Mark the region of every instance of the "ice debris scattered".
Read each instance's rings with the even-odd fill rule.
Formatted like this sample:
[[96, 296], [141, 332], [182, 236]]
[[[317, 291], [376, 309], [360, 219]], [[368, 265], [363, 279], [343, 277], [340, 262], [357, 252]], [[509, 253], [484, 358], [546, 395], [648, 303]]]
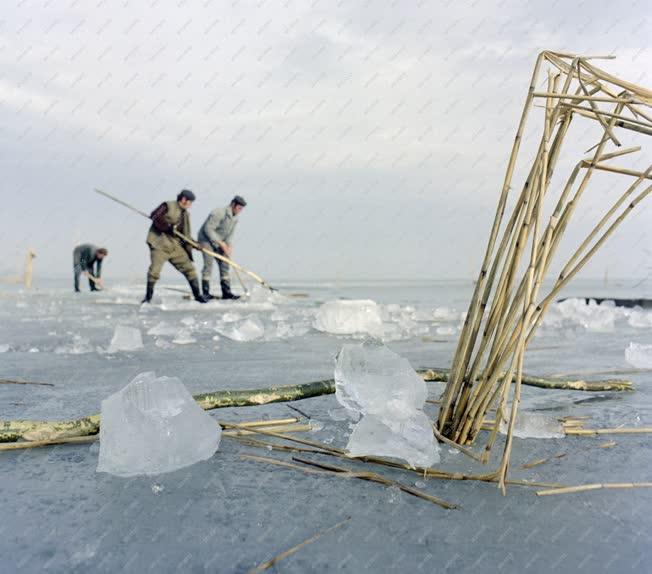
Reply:
[[572, 298], [551, 306], [547, 314], [543, 320], [543, 325], [549, 327], [582, 326], [587, 332], [609, 332], [613, 331], [617, 312], [615, 306], [606, 302], [599, 305], [592, 299], [587, 305], [583, 299]]
[[183, 329], [178, 332], [176, 336], [172, 342], [178, 345], [183, 345], [196, 343], [197, 340], [192, 336], [189, 330]]
[[265, 332], [265, 327], [259, 318], [253, 314], [241, 320], [238, 320], [221, 325], [216, 326], [215, 330], [222, 335], [232, 340], [242, 342], [251, 341], [262, 338]]
[[75, 355], [88, 353], [93, 351], [93, 348], [89, 340], [85, 338], [80, 335], [73, 335], [73, 341], [68, 345], [63, 345], [58, 347], [54, 349], [55, 354], [71, 354]]
[[195, 401], [179, 379], [167, 377], [157, 377], [152, 371], [138, 374], [126, 387], [101, 402], [100, 450], [97, 471], [124, 477], [140, 475], [153, 475], [173, 471], [210, 458], [218, 448], [221, 436], [221, 428]]
[[161, 321], [156, 325], [150, 328], [147, 332], [147, 334], [157, 336], [175, 336], [179, 329], [175, 326], [164, 321]]
[[648, 345], [631, 342], [625, 351], [625, 360], [631, 365], [637, 368], [645, 369], [652, 368], [652, 345]]
[[375, 340], [367, 340], [361, 344], [344, 344], [337, 357], [335, 370], [336, 396], [338, 402], [353, 414], [362, 417], [353, 430], [348, 442], [347, 449], [352, 456], [374, 455], [391, 457], [404, 460], [413, 466], [430, 466], [439, 461], [439, 449], [434, 437], [430, 421], [422, 410], [427, 396], [426, 384], [406, 360]]
[[642, 309], [639, 307], [633, 308], [617, 307], [613, 301], [607, 300], [599, 304], [591, 298], [587, 304], [584, 299], [570, 298], [551, 306], [543, 321], [543, 326], [550, 328], [580, 328], [588, 332], [613, 332], [617, 323], [626, 324], [635, 328], [647, 328], [652, 327], [652, 311]]
[[134, 351], [142, 349], [143, 347], [142, 337], [139, 329], [137, 328], [121, 325], [117, 325], [115, 328], [114, 333], [107, 352], [110, 353], [115, 353], [121, 351]]
[[320, 331], [340, 335], [348, 335], [365, 333], [378, 336], [382, 333], [382, 320], [379, 306], [372, 300], [335, 300], [324, 303], [317, 311], [314, 322], [314, 327]]
[[629, 311], [628, 324], [633, 327], [638, 328], [652, 328], [652, 311], [645, 311], [637, 309]]

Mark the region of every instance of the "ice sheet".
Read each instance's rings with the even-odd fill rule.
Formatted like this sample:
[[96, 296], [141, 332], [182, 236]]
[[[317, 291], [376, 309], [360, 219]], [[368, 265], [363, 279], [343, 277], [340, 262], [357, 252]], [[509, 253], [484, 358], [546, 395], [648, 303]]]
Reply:
[[[491, 483], [438, 480], [353, 460], [336, 462], [330, 456], [304, 455], [350, 469], [374, 471], [461, 506], [451, 512], [397, 490], [390, 490], [369, 482], [313, 475], [240, 458], [244, 454], [268, 456], [296, 464], [293, 453], [273, 452], [225, 439], [214, 457], [172, 473], [126, 479], [96, 471], [98, 445], [67, 445], [2, 453], [2, 512], [12, 520], [0, 541], [0, 572], [89, 572], [210, 571], [243, 572], [351, 515], [351, 522], [278, 565], [285, 572], [322, 571], [365, 572], [371, 569], [420, 572], [447, 564], [463, 573], [480, 563], [486, 571], [517, 571], [526, 563], [532, 571], [592, 571], [645, 572], [651, 554], [647, 533], [652, 531], [651, 489], [608, 490], [553, 497], [536, 497], [535, 489], [509, 486], [504, 498]], [[311, 323], [321, 302], [340, 297], [374, 300], [393, 311], [382, 315], [384, 326], [415, 309], [413, 320], [429, 327], [436, 342], [426, 342], [418, 336], [394, 342], [389, 346], [416, 367], [449, 366], [457, 337], [436, 336], [435, 327], [459, 325], [461, 312], [449, 320], [429, 318], [437, 308], [465, 309], [473, 291], [473, 282], [371, 283], [340, 284], [323, 282], [277, 285], [288, 291], [306, 291], [311, 295], [275, 309], [255, 311], [267, 329], [264, 337], [246, 344], [222, 337], [216, 353], [213, 326], [235, 309], [241, 319], [252, 312], [236, 303], [167, 310], [156, 305], [139, 310], [144, 289], [141, 269], [130, 286], [120, 287], [109, 269], [101, 299], [86, 292], [75, 298], [68, 280], [51, 288], [38, 282], [32, 293], [3, 290], [0, 296], [0, 343], [11, 346], [0, 362], [2, 378], [48, 382], [56, 386], [0, 385], [0, 409], [3, 419], [68, 419], [100, 411], [101, 400], [118, 391], [140, 371], [153, 370], [180, 378], [192, 394], [218, 389], [247, 389], [333, 378], [333, 358], [344, 343], [339, 337], [314, 330], [290, 339], [266, 338], [272, 312], [287, 311], [286, 324]], [[509, 478], [567, 484], [649, 481], [652, 470], [648, 436], [631, 434], [617, 439], [615, 448], [597, 448], [608, 439], [574, 437], [563, 440], [515, 439]], [[527, 351], [525, 372], [536, 374], [632, 370], [623, 353], [631, 341], [651, 344], [643, 327], [631, 326], [626, 314], [616, 318], [614, 332], [591, 332], [575, 321], [545, 329]], [[588, 393], [522, 388], [522, 412], [544, 412], [550, 416], [587, 415], [586, 426], [608, 428], [652, 425], [652, 388], [648, 372], [620, 374], [635, 381], [636, 393]], [[237, 422], [299, 415], [290, 405], [325, 423], [323, 429], [299, 435], [345, 449], [352, 420], [331, 394], [297, 402], [218, 410], [211, 418]], [[197, 343], [191, 348], [170, 343], [174, 335], [156, 337], [169, 343], [165, 349], [154, 344], [154, 336], [143, 336], [145, 348], [137, 353], [65, 355], [53, 351], [71, 343], [71, 333], [87, 338], [94, 347], [106, 348], [116, 323], [138, 327], [143, 333], [163, 320], [180, 329], [188, 315], [197, 320], [190, 330]], [[458, 451], [442, 447], [440, 465], [447, 470], [481, 475], [496, 465], [477, 465]], [[520, 531], [538, 533], [519, 544], [509, 544], [504, 524], [516, 525]], [[577, 293], [601, 295], [602, 281], [578, 287]], [[591, 536], [560, 536], [561, 515], [568, 532], [591, 530]], [[461, 532], [483, 532], [477, 544], [470, 545]], [[287, 518], [292, 506], [302, 510], [300, 524]], [[428, 383], [431, 399], [438, 399], [443, 385]], [[521, 466], [538, 458], [549, 461], [528, 470]], [[493, 464], [499, 456], [504, 436], [498, 436]], [[433, 420], [437, 407], [427, 403], [425, 410]], [[556, 555], [551, 560], [548, 541], [555, 540]], [[636, 297], [650, 296], [650, 290], [630, 294]], [[114, 297], [129, 304], [112, 304]]]

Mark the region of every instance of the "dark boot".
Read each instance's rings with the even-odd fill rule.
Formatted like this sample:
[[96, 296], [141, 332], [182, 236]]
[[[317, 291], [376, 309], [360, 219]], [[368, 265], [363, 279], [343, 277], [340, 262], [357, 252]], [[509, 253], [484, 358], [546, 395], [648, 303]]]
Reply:
[[207, 303], [208, 299], [206, 298], [200, 293], [198, 281], [197, 279], [193, 279], [188, 281], [191, 288], [194, 299], [198, 302], [203, 303]]
[[222, 299], [225, 300], [229, 299], [236, 300], [240, 298], [240, 296], [236, 295], [234, 295], [231, 291], [229, 282], [223, 281], [220, 282], [222, 293]]
[[216, 299], [216, 297], [210, 294], [210, 284], [208, 280], [202, 280], [202, 293], [205, 299], [209, 300]]
[[155, 282], [148, 282], [147, 285], [145, 298], [143, 299], [141, 303], [150, 303], [153, 296]]

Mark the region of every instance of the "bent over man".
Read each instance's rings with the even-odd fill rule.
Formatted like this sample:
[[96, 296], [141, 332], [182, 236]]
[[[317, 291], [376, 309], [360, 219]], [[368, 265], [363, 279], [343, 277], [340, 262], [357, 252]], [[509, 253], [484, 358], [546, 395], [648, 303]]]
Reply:
[[203, 304], [207, 300], [200, 294], [196, 270], [192, 261], [192, 246], [185, 242], [175, 235], [175, 230], [189, 237], [191, 233], [190, 218], [188, 211], [195, 199], [194, 193], [189, 190], [182, 190], [177, 196], [177, 201], [162, 202], [151, 214], [152, 223], [146, 241], [150, 249], [151, 262], [147, 275], [147, 288], [143, 304], [151, 301], [155, 284], [160, 277], [160, 273], [164, 263], [168, 261], [187, 278], [195, 300]]
[[79, 278], [82, 273], [86, 274], [89, 279], [89, 286], [91, 291], [95, 291], [99, 290], [96, 283], [101, 284], [101, 279], [102, 261], [108, 255], [108, 251], [105, 247], [99, 248], [91, 244], [83, 244], [76, 247], [73, 251], [74, 291], [80, 293], [79, 282]]
[[[232, 248], [232, 237], [238, 221], [238, 216], [247, 204], [241, 196], [236, 195], [227, 207], [213, 210], [202, 226], [198, 235], [198, 239], [203, 248], [207, 248], [227, 257], [231, 258]], [[240, 298], [231, 292], [229, 272], [230, 267], [228, 263], [218, 259], [222, 299], [236, 299]], [[210, 292], [210, 280], [212, 272], [214, 258], [203, 252], [204, 266], [202, 272], [202, 290], [204, 297], [213, 298]]]

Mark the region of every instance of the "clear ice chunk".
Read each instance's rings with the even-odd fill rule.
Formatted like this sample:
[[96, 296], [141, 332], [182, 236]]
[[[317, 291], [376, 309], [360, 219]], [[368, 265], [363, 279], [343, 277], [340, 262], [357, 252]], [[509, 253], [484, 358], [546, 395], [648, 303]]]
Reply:
[[73, 355], [89, 353], [93, 351], [93, 348], [89, 340], [85, 338], [80, 335], [74, 335], [72, 343], [69, 345], [65, 345], [57, 347], [54, 351], [57, 354], [73, 354]]
[[142, 337], [139, 329], [122, 325], [117, 325], [115, 328], [114, 333], [107, 352], [109, 353], [113, 353], [121, 351], [133, 351], [142, 349], [143, 347]]
[[363, 333], [378, 336], [382, 334], [382, 324], [381, 311], [376, 303], [370, 300], [334, 300], [322, 304], [315, 315], [314, 326], [318, 331], [341, 335], [349, 335]]
[[155, 343], [156, 347], [164, 349], [169, 349], [174, 347], [174, 346], [171, 342], [167, 340], [162, 338], [158, 338]]
[[398, 412], [388, 412], [381, 415], [371, 414], [364, 416], [355, 426], [348, 441], [347, 450], [350, 456], [358, 457], [363, 456], [379, 456], [397, 458], [405, 461], [413, 467], [429, 467], [439, 461], [439, 450], [432, 431], [431, 422], [423, 411], [415, 411], [409, 414]]
[[190, 331], [186, 329], [183, 329], [178, 332], [176, 336], [172, 342], [178, 345], [194, 344], [197, 340], [192, 336]]
[[220, 334], [232, 340], [241, 342], [252, 341], [261, 338], [265, 332], [264, 326], [260, 319], [253, 314], [241, 320], [229, 323], [215, 328]]
[[218, 448], [221, 436], [221, 428], [195, 401], [178, 378], [158, 377], [152, 371], [140, 374], [121, 390], [102, 401], [101, 414], [99, 461], [97, 471], [124, 477], [140, 475], [153, 475], [173, 471], [210, 458]]
[[644, 369], [652, 368], [652, 345], [648, 345], [631, 342], [625, 351], [625, 357], [627, 362], [634, 367]]
[[456, 334], [456, 328], [452, 326], [440, 326], [435, 329], [435, 331], [437, 335], [446, 336], [451, 336]]
[[638, 328], [652, 328], [652, 312], [635, 309], [630, 312], [628, 320], [628, 324], [633, 327]]
[[301, 322], [293, 323], [277, 322], [275, 327], [274, 338], [285, 339], [296, 337], [301, 337], [310, 331], [310, 326]]
[[400, 410], [413, 410], [423, 408], [427, 395], [426, 383], [414, 370], [408, 361], [377, 341], [367, 340], [361, 344], [345, 344], [338, 354], [334, 374], [336, 389], [336, 398], [341, 405], [350, 410], [363, 414], [384, 412], [389, 408]]
[[615, 325], [615, 321], [624, 312], [620, 309], [615, 307], [614, 303], [610, 301], [605, 301], [598, 305], [592, 298], [587, 304], [584, 299], [569, 298], [552, 306], [543, 321], [543, 326], [555, 328], [570, 326], [578, 326], [589, 332], [613, 332]]
[[[513, 432], [514, 436], [520, 438], [537, 438], [541, 439], [556, 438], [563, 438], [565, 435], [562, 424], [555, 417], [539, 413], [533, 413], [521, 411], [517, 414]], [[507, 434], [508, 423], [503, 422], [499, 429], [502, 434]]]
[[176, 335], [179, 330], [177, 326], [168, 323], [163, 320], [156, 325], [150, 328], [147, 332], [147, 334], [157, 336], [172, 336]]
[[347, 450], [351, 456], [375, 455], [397, 458], [405, 461], [412, 466], [430, 466], [439, 461], [439, 450], [429, 419], [422, 410], [427, 396], [426, 384], [417, 374], [406, 359], [401, 357], [377, 341], [369, 340], [357, 345], [344, 345], [337, 357], [334, 376], [336, 385], [336, 399], [353, 416], [362, 416], [350, 435]]

